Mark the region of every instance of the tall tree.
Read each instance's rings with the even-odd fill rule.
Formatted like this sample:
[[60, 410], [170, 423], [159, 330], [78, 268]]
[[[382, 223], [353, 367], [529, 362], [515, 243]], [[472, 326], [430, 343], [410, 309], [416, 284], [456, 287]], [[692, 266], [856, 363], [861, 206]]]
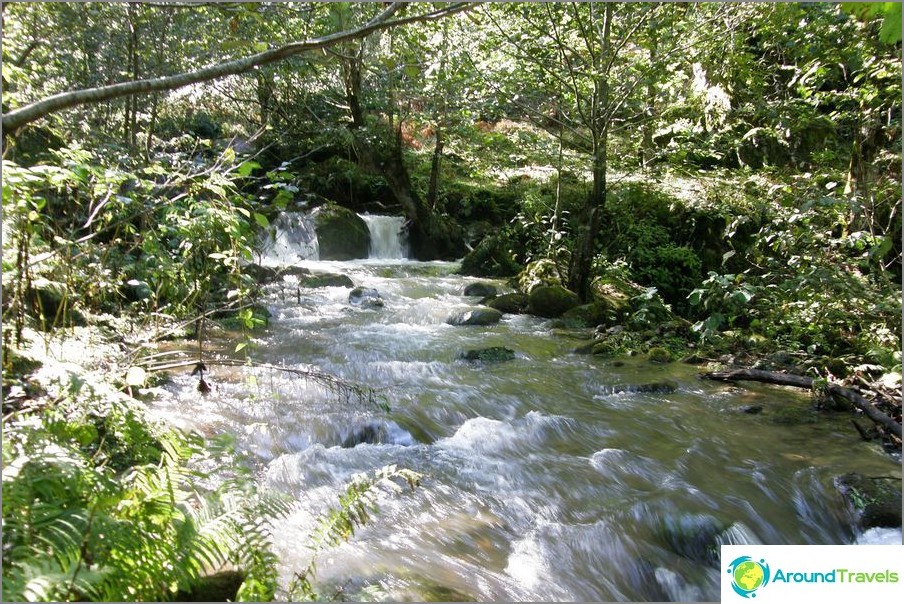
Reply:
[[569, 144], [587, 154], [592, 183], [581, 213], [570, 225], [575, 242], [568, 268], [567, 285], [587, 301], [591, 296], [592, 264], [597, 253], [602, 217], [608, 194], [607, 172], [610, 135], [615, 124], [624, 120], [629, 100], [653, 87], [652, 72], [662, 60], [681, 48], [683, 42], [676, 37], [659, 40], [656, 47], [657, 63], [651, 64], [642, 45], [649, 25], [658, 17], [660, 25], [683, 14], [684, 9], [660, 4], [636, 3], [526, 3], [510, 6], [486, 6], [483, 13], [504, 41], [501, 51], [520, 66], [515, 74], [500, 70], [488, 77], [498, 81], [508, 80], [505, 90], [519, 90], [512, 77], [535, 82], [534, 92], [515, 96], [514, 102], [528, 117], [554, 134], [568, 137]]

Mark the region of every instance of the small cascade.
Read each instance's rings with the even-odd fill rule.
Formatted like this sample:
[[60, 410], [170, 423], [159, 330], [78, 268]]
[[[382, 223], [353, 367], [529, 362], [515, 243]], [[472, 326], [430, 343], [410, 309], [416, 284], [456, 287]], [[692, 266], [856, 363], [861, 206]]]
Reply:
[[364, 214], [360, 216], [367, 224], [371, 238], [369, 258], [374, 259], [404, 259], [408, 257], [408, 248], [404, 230], [405, 218], [400, 216], [374, 215]]
[[270, 226], [263, 248], [264, 264], [273, 265], [281, 265], [294, 264], [301, 260], [319, 260], [319, 250], [317, 236], [313, 222], [307, 214], [296, 212], [286, 212], [277, 217]]

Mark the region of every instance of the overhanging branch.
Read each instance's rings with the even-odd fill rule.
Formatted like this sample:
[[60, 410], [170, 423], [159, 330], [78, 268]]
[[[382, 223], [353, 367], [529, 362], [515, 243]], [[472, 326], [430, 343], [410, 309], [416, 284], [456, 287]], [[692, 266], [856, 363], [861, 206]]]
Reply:
[[110, 100], [126, 96], [178, 89], [189, 85], [247, 72], [257, 67], [284, 60], [291, 57], [315, 50], [323, 49], [347, 41], [364, 37], [377, 31], [418, 22], [437, 20], [475, 7], [474, 3], [466, 2], [453, 3], [444, 8], [419, 15], [395, 19], [390, 19], [406, 3], [394, 2], [365, 25], [357, 28], [303, 41], [291, 43], [246, 57], [220, 63], [196, 70], [174, 75], [119, 83], [57, 94], [9, 112], [2, 117], [2, 127], [5, 134], [13, 133], [23, 126], [47, 115], [67, 108]]

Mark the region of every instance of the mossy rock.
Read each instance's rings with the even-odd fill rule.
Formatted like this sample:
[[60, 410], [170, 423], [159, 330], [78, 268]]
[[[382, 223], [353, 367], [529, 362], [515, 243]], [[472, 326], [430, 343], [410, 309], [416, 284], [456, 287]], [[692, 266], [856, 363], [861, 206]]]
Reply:
[[319, 260], [349, 260], [367, 258], [369, 253], [370, 239], [370, 233], [365, 221], [353, 211], [333, 203], [327, 203], [314, 210], [311, 215], [313, 219], [318, 240]]
[[902, 506], [901, 479], [867, 477], [861, 474], [853, 472], [837, 477], [834, 482], [836, 487], [857, 516], [860, 527], [864, 530], [879, 527], [897, 528], [902, 526]]
[[589, 327], [596, 327], [602, 325], [608, 326], [614, 324], [617, 320], [618, 312], [607, 301], [599, 301], [578, 306], [566, 311], [562, 316], [562, 320], [565, 326], [574, 328]]
[[299, 284], [304, 287], [310, 288], [331, 287], [346, 287], [351, 288], [356, 287], [354, 283], [348, 276], [334, 273], [317, 273], [299, 277]]
[[502, 313], [496, 309], [488, 308], [476, 308], [463, 311], [457, 312], [447, 318], [446, 323], [458, 326], [484, 326], [496, 324], [502, 317]]
[[497, 296], [497, 289], [493, 284], [481, 282], [467, 284], [463, 292], [463, 296], [475, 296], [483, 298], [491, 298]]
[[514, 258], [505, 240], [497, 236], [487, 236], [477, 246], [463, 258], [459, 272], [459, 274], [478, 277], [510, 277], [518, 274], [521, 268]]
[[530, 314], [546, 318], [558, 318], [568, 311], [580, 305], [580, 298], [574, 293], [561, 286], [554, 285], [550, 286], [540, 286], [533, 288], [529, 295], [528, 304]]
[[475, 362], [494, 363], [515, 360], [515, 351], [505, 347], [498, 346], [481, 349], [470, 350], [462, 354], [460, 358], [468, 361]]
[[528, 308], [528, 296], [521, 293], [511, 293], [498, 296], [486, 302], [486, 305], [501, 312], [508, 314], [521, 314], [526, 312]]
[[665, 364], [672, 361], [672, 355], [667, 349], [660, 347], [655, 347], [648, 350], [647, 357], [648, 361], [652, 363]]
[[517, 280], [518, 289], [529, 294], [537, 287], [546, 286], [560, 286], [563, 280], [558, 267], [554, 261], [550, 259], [541, 259], [529, 263], [518, 275]]

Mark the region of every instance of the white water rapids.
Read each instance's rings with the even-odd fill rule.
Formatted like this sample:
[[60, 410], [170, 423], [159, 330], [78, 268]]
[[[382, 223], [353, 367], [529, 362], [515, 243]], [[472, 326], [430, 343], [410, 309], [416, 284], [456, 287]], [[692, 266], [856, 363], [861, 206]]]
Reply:
[[[375, 390], [390, 411], [350, 399], [290, 373], [211, 366], [209, 396], [197, 394], [195, 377], [177, 374], [157, 410], [169, 418], [208, 433], [224, 431], [235, 435], [240, 449], [250, 455], [261, 484], [293, 496], [298, 511], [278, 521], [274, 531], [284, 583], [309, 563], [308, 541], [316, 515], [330, 507], [353, 475], [393, 464], [424, 474], [418, 490], [379, 498], [380, 512], [348, 542], [319, 555], [317, 581], [322, 594], [362, 599], [366, 587], [391, 600], [602, 601], [719, 600], [718, 543], [825, 544], [901, 540], [901, 531], [860, 533], [832, 483], [835, 477], [851, 470], [874, 476], [901, 476], [901, 465], [876, 446], [861, 441], [844, 414], [821, 414], [812, 422], [807, 394], [763, 385], [740, 387], [700, 381], [697, 368], [679, 363], [652, 365], [637, 357], [617, 362], [572, 353], [591, 333], [585, 330], [551, 330], [550, 321], [526, 315], [506, 315], [499, 324], [486, 327], [453, 326], [444, 322], [451, 313], [476, 306], [479, 300], [461, 295], [465, 286], [477, 280], [455, 274], [457, 263], [405, 261], [403, 243], [395, 238], [402, 222], [367, 218], [372, 233], [371, 259], [348, 262], [319, 262], [307, 253], [314, 242], [300, 222], [286, 222], [264, 262], [274, 265], [289, 264], [348, 275], [356, 285], [377, 289], [385, 306], [372, 309], [350, 304], [346, 287], [300, 288], [292, 276], [267, 288], [265, 301], [273, 316], [267, 329], [255, 336], [251, 353], [257, 361], [298, 368], [313, 367]], [[471, 363], [459, 358], [463, 351], [501, 345], [516, 351], [514, 360], [495, 364]], [[672, 381], [675, 391], [643, 389], [637, 386]], [[788, 409], [796, 409], [805, 421], [778, 421]], [[237, 336], [227, 334], [218, 345], [231, 352]], [[757, 416], [738, 411], [751, 403], [763, 407]], [[490, 281], [507, 292], [505, 282]]]

